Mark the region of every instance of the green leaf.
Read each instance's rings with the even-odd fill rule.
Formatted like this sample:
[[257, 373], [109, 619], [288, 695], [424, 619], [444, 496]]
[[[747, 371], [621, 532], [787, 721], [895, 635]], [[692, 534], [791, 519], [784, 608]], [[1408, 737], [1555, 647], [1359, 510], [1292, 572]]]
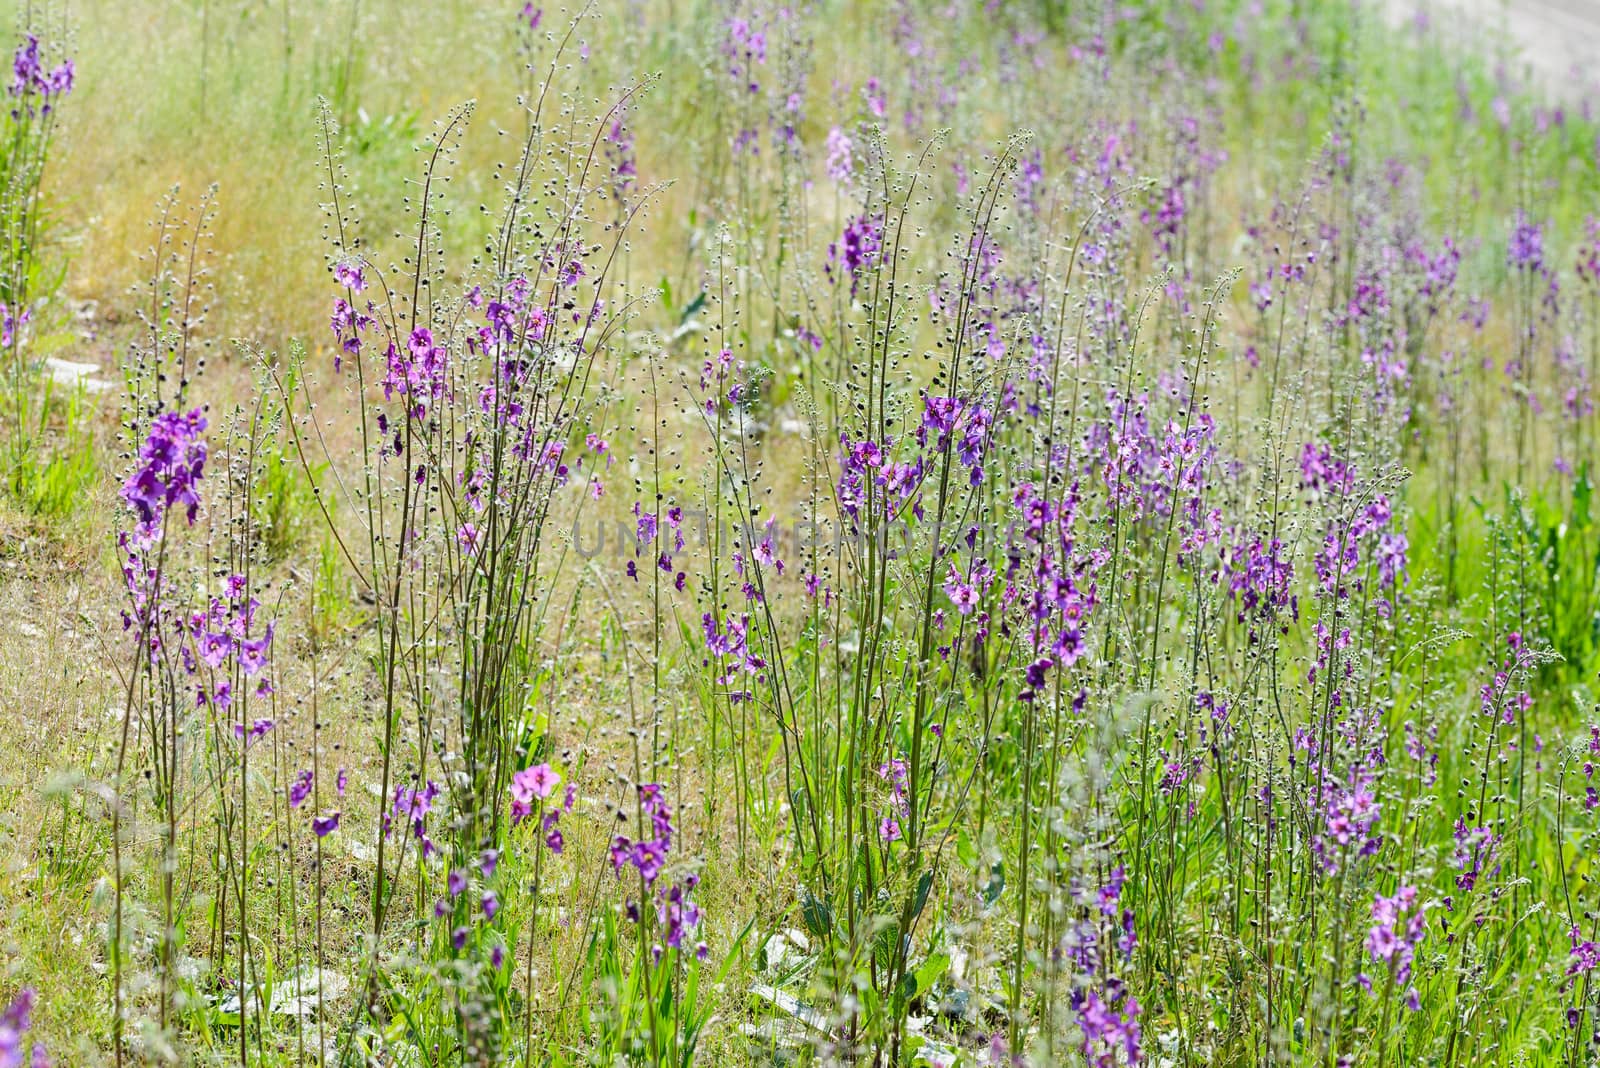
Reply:
[[915, 996], [926, 994], [939, 979], [943, 976], [950, 966], [950, 957], [945, 952], [931, 954], [915, 971]]
[[1004, 871], [1002, 862], [997, 861], [992, 865], [990, 878], [980, 891], [985, 903], [992, 906], [999, 898], [1003, 892], [1005, 885]]
[[679, 316], [679, 325], [685, 323], [707, 305], [707, 292], [703, 289], [684, 309]]
[[933, 873], [929, 871], [922, 874], [919, 878], [914, 896], [911, 915], [913, 919], [919, 917], [925, 907], [930, 894], [933, 881]]
[[969, 867], [976, 867], [978, 857], [976, 848], [966, 830], [962, 829], [958, 833], [956, 841], [956, 855], [962, 864]]
[[804, 786], [796, 786], [792, 792], [790, 798], [795, 820], [803, 821], [809, 816], [809, 796]]
[[831, 907], [827, 901], [814, 896], [806, 890], [802, 905], [802, 917], [808, 931], [815, 937], [821, 939], [827, 938], [832, 931], [833, 919]]

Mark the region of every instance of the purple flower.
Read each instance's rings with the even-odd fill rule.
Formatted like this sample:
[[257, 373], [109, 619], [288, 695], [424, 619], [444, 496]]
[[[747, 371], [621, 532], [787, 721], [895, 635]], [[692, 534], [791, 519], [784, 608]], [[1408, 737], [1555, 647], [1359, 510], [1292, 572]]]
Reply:
[[698, 906], [690, 899], [690, 894], [698, 883], [697, 876], [690, 874], [680, 882], [674, 884], [658, 897], [657, 914], [662, 927], [666, 931], [665, 944], [674, 949], [681, 948], [687, 935], [699, 926], [701, 915]]
[[419, 327], [410, 334], [404, 353], [391, 344], [387, 352], [388, 369], [383, 384], [386, 400], [398, 393], [412, 401], [411, 414], [415, 417], [423, 413], [426, 402], [442, 398], [447, 392], [447, 349], [437, 343], [431, 330], [426, 327]]
[[194, 522], [201, 502], [195, 485], [202, 477], [208, 449], [200, 436], [208, 426], [200, 408], [188, 413], [163, 412], [154, 419], [138, 457], [138, 466], [125, 480], [121, 493], [122, 498], [137, 514], [142, 534], [146, 539], [153, 535], [166, 511], [175, 505], [183, 506], [189, 524]]
[[1525, 213], [1519, 212], [1508, 239], [1506, 261], [1509, 268], [1520, 271], [1537, 272], [1542, 267], [1543, 247], [1543, 234], [1540, 225], [1529, 220]]
[[289, 788], [288, 793], [288, 799], [291, 809], [298, 809], [311, 794], [314, 778], [312, 770], [306, 769], [301, 771]]
[[326, 837], [330, 833], [339, 827], [341, 812], [335, 811], [327, 816], [314, 818], [312, 826], [314, 832], [318, 838]]
[[550, 796], [561, 781], [561, 777], [547, 762], [520, 770], [513, 777], [509, 789], [513, 800], [512, 811], [513, 826], [533, 814], [535, 802], [542, 802]]
[[1401, 986], [1408, 987], [1406, 1001], [1413, 1012], [1420, 1008], [1415, 988], [1410, 986], [1416, 947], [1426, 935], [1425, 909], [1417, 902], [1417, 891], [1413, 886], [1401, 885], [1392, 897], [1378, 895], [1372, 904], [1371, 913], [1374, 922], [1369, 931], [1365, 945], [1373, 961], [1389, 965], [1394, 981]]
[[604, 152], [611, 169], [610, 195], [618, 202], [624, 201], [628, 192], [633, 186], [638, 173], [633, 134], [624, 124], [620, 114], [613, 122], [604, 139]]
[[[66, 95], [73, 89], [75, 81], [75, 63], [71, 60], [66, 60], [46, 73], [40, 58], [39, 39], [30, 33], [15, 51], [13, 61], [13, 80], [8, 90], [13, 97], [24, 97], [36, 93], [45, 98], [44, 112], [51, 110], [50, 98]], [[28, 105], [27, 114], [32, 114], [32, 106]]]
[[196, 642], [199, 658], [208, 666], [214, 669], [220, 668], [234, 651], [234, 638], [226, 632], [208, 632], [201, 633]]
[[[247, 728], [244, 724], [235, 724], [233, 729], [236, 739], [245, 742], [246, 748], [274, 729], [274, 721], [266, 718], [255, 719]], [[219, 695], [228, 687], [225, 680], [219, 688]]]
[[609, 849], [614, 870], [620, 874], [622, 868], [631, 865], [638, 870], [646, 885], [653, 885], [664, 867], [674, 831], [671, 811], [666, 803], [664, 786], [653, 783], [638, 786], [638, 793], [641, 816], [648, 818], [654, 838], [635, 842], [624, 836], [617, 836]]
[[1308, 442], [1303, 447], [1301, 458], [1302, 485], [1314, 495], [1347, 495], [1354, 489], [1355, 475], [1352, 467], [1334, 455], [1330, 446]]
[[52, 70], [45, 80], [44, 91], [47, 96], [60, 96], [71, 92], [75, 82], [75, 62], [69, 58]]
[[842, 184], [848, 184], [853, 170], [853, 145], [849, 136], [837, 125], [830, 129], [826, 139], [826, 172], [833, 181]]
[[24, 94], [34, 87], [41, 74], [41, 65], [39, 57], [39, 39], [34, 35], [29, 33], [14, 53], [13, 70], [13, 81], [10, 87], [10, 93], [15, 96]]
[[426, 833], [426, 818], [432, 810], [434, 802], [441, 792], [439, 786], [429, 779], [423, 788], [408, 789], [401, 785], [396, 788], [392, 809], [393, 814], [407, 818], [411, 823], [413, 835], [422, 843], [425, 857], [432, 854], [434, 846]]
[[334, 265], [333, 273], [336, 283], [354, 292], [360, 292], [366, 288], [362, 266], [359, 261], [342, 261]]
[[1036, 214], [1039, 209], [1038, 195], [1045, 178], [1041, 151], [1037, 148], [1019, 161], [1015, 181], [1015, 199], [1019, 207], [1030, 214]]
[[[330, 328], [338, 344], [334, 360], [335, 373], [340, 372], [343, 355], [358, 356], [361, 351], [361, 333], [371, 327], [374, 318], [358, 311], [342, 297], [335, 299], [330, 320]], [[358, 271], [356, 278], [360, 278]]]
[[635, 843], [629, 855], [630, 862], [637, 868], [647, 885], [653, 885], [666, 863], [667, 846], [659, 838]]
[[1565, 972], [1569, 976], [1588, 973], [1600, 966], [1600, 947], [1594, 942], [1583, 938], [1580, 928], [1573, 924], [1568, 932], [1571, 945], [1569, 965]]
[[1083, 1053], [1092, 1065], [1109, 1067], [1118, 1063], [1115, 1052], [1119, 1048], [1124, 1051], [1129, 1064], [1141, 1063], [1141, 1033], [1137, 1018], [1141, 1010], [1139, 1004], [1119, 982], [1107, 982], [1105, 996], [1093, 989], [1073, 993], [1071, 1001], [1083, 1038]]
[[1380, 536], [1375, 556], [1381, 585], [1388, 587], [1404, 580], [1407, 574], [1408, 551], [1409, 543], [1405, 533], [1386, 533]]
[[830, 281], [839, 282], [841, 274], [848, 274], [851, 284], [851, 296], [855, 297], [862, 275], [877, 263], [883, 247], [883, 222], [881, 217], [862, 215], [848, 221], [839, 240], [829, 245], [825, 270]]
[[275, 629], [275, 623], [269, 623], [263, 635], [256, 639], [243, 639], [238, 642], [238, 661], [242, 670], [247, 677], [256, 675], [266, 666]]
[[[27, 1047], [26, 1036], [31, 1027], [31, 1014], [35, 997], [33, 988], [24, 987], [0, 1016], [0, 1068], [23, 1068]], [[49, 1066], [42, 1044], [35, 1044], [32, 1049], [31, 1064], [35, 1066]]]
[[0, 301], [0, 346], [9, 347], [13, 342], [18, 326], [28, 324], [31, 320], [31, 309], [24, 309], [21, 314], [20, 319], [14, 315], [6, 303]]
[[1110, 880], [1105, 886], [1101, 888], [1097, 896], [1097, 904], [1100, 911], [1105, 916], [1112, 917], [1117, 914], [1117, 904], [1120, 899], [1121, 892], [1126, 880], [1126, 870], [1123, 865], [1119, 865], [1110, 873]]

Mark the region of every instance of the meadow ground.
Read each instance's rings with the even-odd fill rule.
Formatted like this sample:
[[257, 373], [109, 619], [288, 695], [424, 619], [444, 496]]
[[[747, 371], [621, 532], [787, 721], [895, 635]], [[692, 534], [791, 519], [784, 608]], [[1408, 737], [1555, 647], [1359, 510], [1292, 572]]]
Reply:
[[586, 7], [362, 0], [131, 0], [121, 5], [7, 4], [16, 33], [0, 188], [0, 1066], [54, 1064], [1587, 1065], [1600, 1061], [1600, 902], [1592, 878], [1600, 819], [1600, 518], [1593, 505], [1600, 334], [1600, 96], [1581, 77], [1515, 51], [1532, 7], [1487, 39], [1445, 9], [1272, 0], [1142, 3], [597, 0]]

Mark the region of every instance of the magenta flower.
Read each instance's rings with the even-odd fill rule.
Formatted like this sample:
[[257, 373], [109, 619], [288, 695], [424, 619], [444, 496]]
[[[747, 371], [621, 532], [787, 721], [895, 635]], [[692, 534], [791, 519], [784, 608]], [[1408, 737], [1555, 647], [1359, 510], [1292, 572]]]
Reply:
[[549, 797], [561, 782], [561, 776], [552, 769], [547, 762], [518, 771], [513, 777], [510, 789], [513, 799], [525, 803], [530, 803], [536, 799], [541, 801]]
[[[1392, 897], [1376, 896], [1371, 909], [1373, 922], [1364, 945], [1374, 961], [1389, 965], [1396, 984], [1406, 988], [1406, 1002], [1413, 1012], [1418, 1009], [1417, 993], [1411, 982], [1415, 948], [1424, 938], [1427, 932], [1424, 906], [1417, 901], [1417, 890], [1411, 886], [1401, 885]], [[1574, 955], [1577, 956], [1577, 945], [1574, 941]]]
[[361, 263], [345, 261], [335, 265], [333, 271], [335, 280], [342, 286], [354, 292], [360, 292], [366, 287]]

